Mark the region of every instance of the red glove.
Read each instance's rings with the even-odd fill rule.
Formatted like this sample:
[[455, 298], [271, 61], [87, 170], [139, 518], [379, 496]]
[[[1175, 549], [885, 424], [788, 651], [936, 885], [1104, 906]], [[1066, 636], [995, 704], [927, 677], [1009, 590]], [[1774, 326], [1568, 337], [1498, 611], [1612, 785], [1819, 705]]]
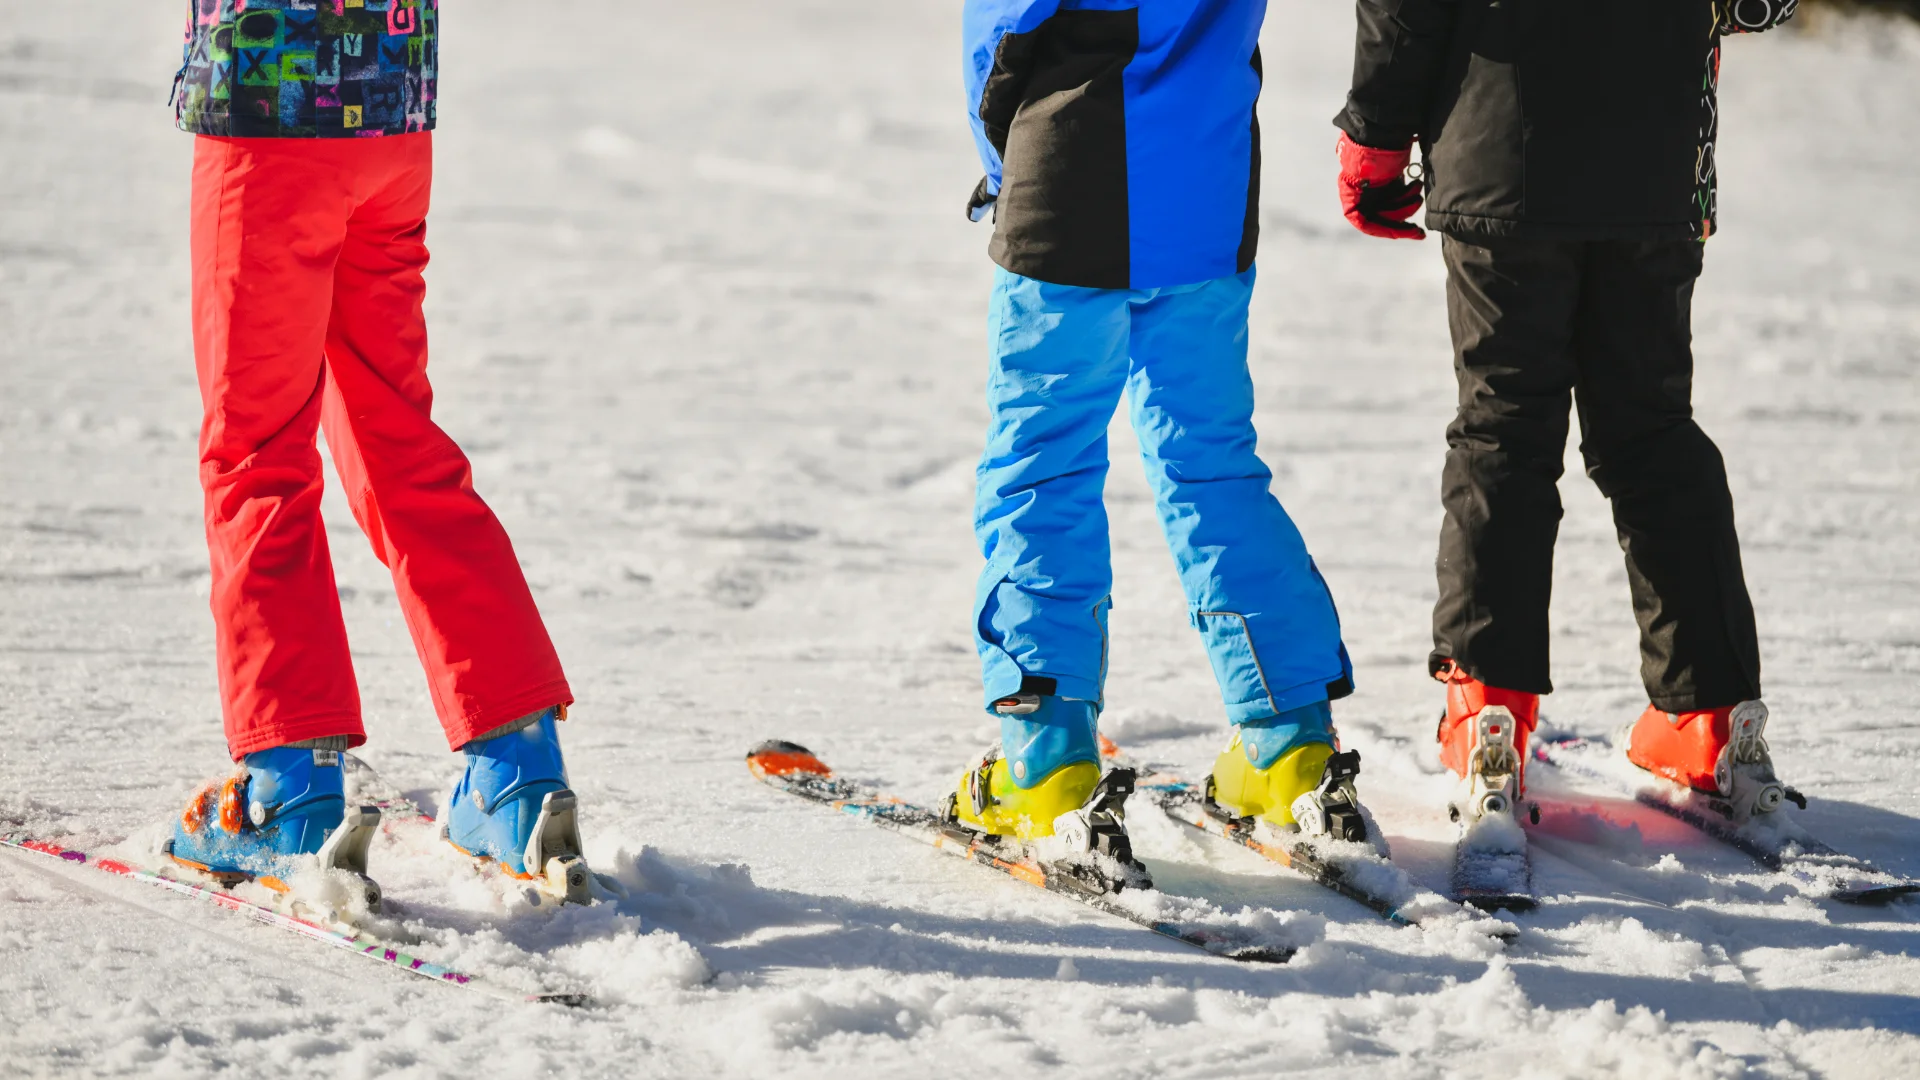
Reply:
[[1407, 221], [1422, 205], [1423, 183], [1418, 180], [1409, 182], [1404, 175], [1410, 162], [1411, 146], [1393, 150], [1362, 147], [1343, 132], [1336, 147], [1340, 166], [1339, 189], [1345, 217], [1363, 233], [1374, 237], [1419, 240], [1426, 236], [1425, 230]]

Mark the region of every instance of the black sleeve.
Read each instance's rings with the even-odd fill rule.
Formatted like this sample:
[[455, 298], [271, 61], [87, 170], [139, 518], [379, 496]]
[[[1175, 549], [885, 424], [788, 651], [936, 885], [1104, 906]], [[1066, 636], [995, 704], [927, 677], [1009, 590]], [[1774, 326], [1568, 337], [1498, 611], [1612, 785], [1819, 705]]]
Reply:
[[1333, 122], [1359, 145], [1380, 148], [1398, 148], [1410, 144], [1427, 120], [1435, 90], [1445, 70], [1459, 10], [1458, 0], [1357, 0], [1358, 26], [1353, 81], [1347, 104]]

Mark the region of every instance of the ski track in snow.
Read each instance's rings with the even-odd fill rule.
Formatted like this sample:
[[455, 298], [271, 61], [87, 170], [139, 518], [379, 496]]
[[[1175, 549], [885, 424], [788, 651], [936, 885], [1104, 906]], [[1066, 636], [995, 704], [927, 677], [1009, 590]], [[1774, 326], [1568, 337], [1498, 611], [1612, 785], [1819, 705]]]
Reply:
[[[511, 1007], [385, 970], [164, 894], [0, 855], [0, 1057], [11, 1075], [898, 1075], [985, 1069], [1130, 1077], [1239, 1075], [1768, 1077], [1920, 1074], [1920, 903], [1857, 910], [1808, 900], [1652, 811], [1537, 773], [1539, 909], [1516, 944], [1399, 929], [1246, 853], [1136, 811], [1137, 846], [1167, 890], [1324, 919], [1324, 934], [1282, 969], [1218, 961], [761, 787], [741, 759], [763, 737], [793, 738], [909, 797], [931, 799], [988, 737], [967, 630], [974, 572], [968, 489], [980, 438], [986, 231], [959, 213], [977, 172], [964, 128], [952, 3], [572, 1], [529, 31], [526, 3], [468, 0], [449, 6], [430, 293], [439, 417], [472, 454], [479, 486], [513, 534], [581, 698], [565, 734], [592, 858], [635, 890], [623, 903], [556, 912], [475, 873], [421, 828], [390, 830], [373, 853], [400, 925], [433, 958], [523, 988], [586, 989], [598, 1008]], [[186, 187], [192, 139], [170, 130], [165, 102], [184, 4], [0, 0], [0, 819], [92, 847], [149, 840], [198, 781], [222, 770], [194, 460], [198, 410], [186, 320]], [[1730, 41], [1722, 81], [1723, 224], [1697, 298], [1698, 414], [1728, 456], [1762, 629], [1776, 756], [1818, 835], [1903, 873], [1919, 874], [1920, 670], [1920, 218], [1907, 189], [1920, 164], [1907, 113], [1920, 95], [1920, 33], [1886, 23], [1833, 20], [1820, 31]], [[1377, 244], [1348, 229], [1333, 201], [1332, 128], [1351, 56], [1349, 5], [1276, 1], [1266, 37], [1264, 240], [1253, 333], [1264, 454], [1341, 602], [1361, 688], [1336, 714], [1366, 761], [1361, 784], [1400, 861], [1430, 888], [1445, 884], [1449, 831], [1430, 733], [1441, 697], [1424, 673], [1441, 436], [1452, 400], [1437, 244]], [[1114, 431], [1113, 720], [1134, 751], [1199, 775], [1223, 738], [1217, 699], [1122, 428]], [[1606, 735], [1643, 707], [1623, 569], [1606, 514], [1571, 454], [1556, 595], [1554, 730]], [[377, 768], [429, 806], [454, 775], [385, 577], [331, 491], [326, 509]]]

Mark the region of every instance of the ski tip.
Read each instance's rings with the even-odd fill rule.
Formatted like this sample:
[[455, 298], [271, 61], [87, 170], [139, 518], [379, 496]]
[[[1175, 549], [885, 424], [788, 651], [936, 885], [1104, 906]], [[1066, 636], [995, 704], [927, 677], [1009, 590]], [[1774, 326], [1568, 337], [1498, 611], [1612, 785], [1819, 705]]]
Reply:
[[810, 775], [824, 778], [832, 775], [831, 771], [808, 749], [796, 743], [780, 740], [768, 740], [754, 747], [747, 755], [748, 766], [757, 778], [763, 779], [791, 777], [797, 775]]
[[1104, 758], [1115, 758], [1121, 756], [1121, 751], [1117, 744], [1110, 739], [1104, 734], [1096, 733], [1100, 755]]
[[527, 1000], [531, 1002], [545, 1004], [554, 1004], [569, 1008], [585, 1008], [593, 1005], [593, 1000], [589, 995], [582, 993], [548, 993], [542, 994], [528, 995]]

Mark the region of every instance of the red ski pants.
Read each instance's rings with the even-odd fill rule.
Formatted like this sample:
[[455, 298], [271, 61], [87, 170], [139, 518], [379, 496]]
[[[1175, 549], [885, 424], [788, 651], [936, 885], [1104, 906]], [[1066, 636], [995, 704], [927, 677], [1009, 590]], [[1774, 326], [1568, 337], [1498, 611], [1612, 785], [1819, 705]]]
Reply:
[[193, 317], [197, 368], [204, 409], [200, 456], [225, 731], [233, 757], [309, 738], [342, 735], [364, 742], [359, 699], [321, 515], [322, 475], [315, 434], [322, 428], [352, 511], [392, 578], [449, 743], [456, 748], [495, 726], [572, 699], [560, 665], [504, 529], [474, 490], [466, 456], [432, 420], [423, 301], [432, 153], [430, 133], [362, 139], [196, 139], [192, 198]]

